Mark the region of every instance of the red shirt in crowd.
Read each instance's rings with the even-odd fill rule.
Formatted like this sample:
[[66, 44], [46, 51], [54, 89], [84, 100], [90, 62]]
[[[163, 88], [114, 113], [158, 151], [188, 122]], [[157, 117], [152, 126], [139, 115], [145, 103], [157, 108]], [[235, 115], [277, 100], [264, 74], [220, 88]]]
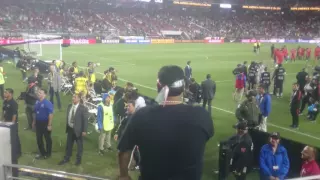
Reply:
[[277, 63], [279, 64], [283, 64], [282, 63], [284, 59], [284, 53], [282, 51], [279, 50], [277, 51], [276, 52]]
[[315, 57], [320, 57], [320, 47], [316, 47], [315, 49], [315, 53], [314, 51], [315, 54]]
[[302, 166], [301, 172], [300, 173], [301, 177], [311, 176], [316, 175], [320, 175], [320, 170], [318, 165], [316, 161], [314, 160], [312, 161], [305, 161]]
[[294, 58], [296, 57], [296, 53], [297, 53], [296, 49], [291, 49], [291, 57]]
[[306, 53], [307, 57], [309, 57], [311, 56], [311, 50], [312, 49], [308, 48], [306, 50], [307, 55]]

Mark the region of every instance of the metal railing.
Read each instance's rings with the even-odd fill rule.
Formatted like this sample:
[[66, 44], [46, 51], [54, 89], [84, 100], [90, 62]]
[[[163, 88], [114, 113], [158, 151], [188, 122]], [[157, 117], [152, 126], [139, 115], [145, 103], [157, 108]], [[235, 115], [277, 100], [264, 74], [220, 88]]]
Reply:
[[[29, 180], [33, 178], [42, 179], [57, 179], [62, 180], [60, 179], [80, 180], [111, 180], [108, 178], [102, 178], [85, 175], [70, 173], [62, 171], [58, 171], [54, 170], [46, 169], [39, 168], [27, 166], [14, 164], [5, 164], [4, 166], [3, 164], [4, 172], [4, 180]], [[13, 175], [13, 170], [18, 170], [20, 174], [24, 174], [20, 177], [17, 177]], [[30, 179], [27, 178], [30, 177]]]

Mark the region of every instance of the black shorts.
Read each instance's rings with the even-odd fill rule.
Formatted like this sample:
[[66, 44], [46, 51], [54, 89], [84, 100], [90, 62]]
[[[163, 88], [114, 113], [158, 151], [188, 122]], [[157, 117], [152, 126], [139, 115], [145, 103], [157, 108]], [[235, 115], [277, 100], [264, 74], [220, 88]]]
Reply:
[[249, 77], [248, 82], [254, 84], [256, 84], [256, 77]]
[[275, 82], [275, 86], [278, 87], [282, 86], [284, 81], [282, 80], [276, 80]]

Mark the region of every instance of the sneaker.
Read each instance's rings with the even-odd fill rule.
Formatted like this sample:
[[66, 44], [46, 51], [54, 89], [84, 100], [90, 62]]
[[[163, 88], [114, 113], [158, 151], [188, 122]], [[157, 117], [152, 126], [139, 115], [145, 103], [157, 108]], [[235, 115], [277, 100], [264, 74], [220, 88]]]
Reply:
[[135, 170], [140, 170], [140, 168], [137, 164], [137, 166], [135, 166]]
[[105, 151], [103, 150], [99, 150], [99, 155], [103, 156], [105, 153]]

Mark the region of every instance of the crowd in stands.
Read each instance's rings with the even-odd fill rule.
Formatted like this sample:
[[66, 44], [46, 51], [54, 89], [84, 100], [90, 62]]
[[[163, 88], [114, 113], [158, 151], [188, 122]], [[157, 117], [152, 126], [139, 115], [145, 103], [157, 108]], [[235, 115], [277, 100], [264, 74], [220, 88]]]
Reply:
[[94, 33], [117, 32], [118, 35], [136, 35], [154, 37], [158, 37], [162, 36], [161, 31], [165, 30], [182, 31], [186, 39], [195, 39], [209, 36], [216, 37], [243, 38], [263, 37], [268, 38], [280, 38], [284, 37], [289, 38], [308, 38], [319, 37], [320, 33], [320, 19], [319, 12], [294, 12], [251, 10], [221, 10], [220, 12], [208, 13], [199, 12], [199, 14], [186, 11], [177, 12], [159, 9], [155, 11], [144, 8], [132, 8], [128, 9], [114, 8], [111, 10], [97, 11], [87, 8], [66, 6], [62, 4], [31, 4], [4, 6], [0, 7], [0, 29], [14, 31], [24, 30], [42, 32], [62, 32], [77, 33], [81, 32], [90, 34]]

